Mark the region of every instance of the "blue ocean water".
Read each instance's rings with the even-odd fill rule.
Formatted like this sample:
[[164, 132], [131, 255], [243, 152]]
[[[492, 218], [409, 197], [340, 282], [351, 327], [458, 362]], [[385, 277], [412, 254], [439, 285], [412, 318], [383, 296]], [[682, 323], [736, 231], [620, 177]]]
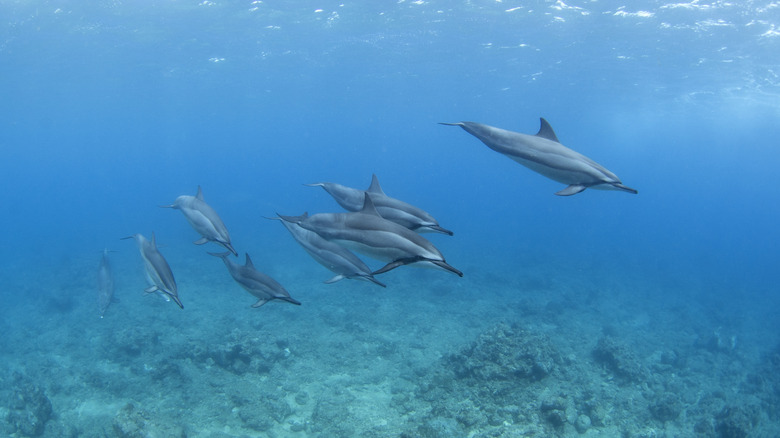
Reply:
[[[780, 431], [780, 330], [778, 283], [780, 190], [775, 182], [780, 109], [780, 4], [774, 2], [462, 1], [331, 2], [207, 1], [0, 1], [0, 174], [3, 235], [0, 258], [3, 286], [0, 392], [3, 435], [30, 436], [776, 436]], [[454, 236], [426, 235], [465, 276], [403, 267], [380, 276], [387, 289], [356, 281], [322, 284], [332, 274], [312, 261], [280, 225], [263, 217], [342, 211], [323, 190], [302, 185], [326, 180], [365, 190], [375, 172], [387, 194], [430, 211]], [[553, 195], [564, 187], [501, 156], [461, 130], [437, 122], [474, 121], [532, 135], [539, 129], [539, 116], [549, 121], [563, 144], [604, 164], [639, 194], [590, 190], [568, 198]], [[250, 252], [256, 267], [282, 283], [303, 306], [274, 303], [258, 308], [208, 252], [220, 247], [191, 245], [199, 237], [177, 211], [158, 208], [199, 187], [227, 225], [238, 253]], [[153, 232], [178, 281], [184, 309], [142, 292], [146, 285], [137, 248], [120, 237]], [[100, 320], [97, 307], [97, 269], [103, 248], [110, 249], [118, 299]], [[543, 374], [517, 374], [530, 356]], [[374, 270], [384, 264], [365, 258]]]

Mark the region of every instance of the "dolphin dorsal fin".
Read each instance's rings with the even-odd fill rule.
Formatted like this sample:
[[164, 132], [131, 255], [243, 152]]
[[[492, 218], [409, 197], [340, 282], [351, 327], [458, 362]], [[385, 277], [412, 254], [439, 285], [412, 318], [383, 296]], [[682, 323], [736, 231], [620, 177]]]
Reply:
[[204, 199], [201, 187], [202, 186], [198, 185], [198, 189], [197, 191], [196, 198], [201, 201], [204, 201]]
[[540, 127], [539, 131], [536, 136], [560, 143], [550, 124], [543, 118], [540, 118]]
[[360, 212], [360, 213], [378, 216], [381, 217], [376, 208], [367, 191], [364, 195], [364, 203], [363, 207]]
[[245, 266], [247, 267], [254, 268], [253, 262], [252, 261], [248, 253], [245, 253]]
[[151, 234], [151, 242], [153, 246], [154, 247], [156, 248], [157, 247], [156, 243], [156, 239], [155, 234], [153, 231]]
[[377, 176], [374, 174], [372, 174], [372, 181], [367, 191], [373, 193], [383, 195], [385, 195], [379, 183]]

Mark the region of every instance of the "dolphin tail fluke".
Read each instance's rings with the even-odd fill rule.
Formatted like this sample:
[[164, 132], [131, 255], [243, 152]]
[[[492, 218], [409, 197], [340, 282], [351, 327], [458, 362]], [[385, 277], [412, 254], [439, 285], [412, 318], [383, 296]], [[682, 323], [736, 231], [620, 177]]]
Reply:
[[441, 268], [449, 272], [451, 272], [459, 276], [459, 277], [463, 277], [463, 273], [459, 270], [453, 267], [444, 261], [432, 261], [430, 262]]

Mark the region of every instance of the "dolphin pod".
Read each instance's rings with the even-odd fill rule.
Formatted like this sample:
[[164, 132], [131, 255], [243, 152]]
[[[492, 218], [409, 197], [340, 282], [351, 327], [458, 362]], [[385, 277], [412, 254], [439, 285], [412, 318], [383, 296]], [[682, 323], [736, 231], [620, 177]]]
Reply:
[[504, 155], [528, 168], [553, 180], [566, 184], [566, 188], [555, 193], [561, 196], [570, 196], [581, 192], [588, 188], [625, 191], [637, 195], [637, 190], [625, 186], [616, 175], [591, 159], [562, 145], [550, 125], [544, 118], [540, 118], [541, 125], [537, 134], [533, 135], [519, 133], [475, 122], [439, 123], [443, 125], [459, 126], [477, 138], [490, 148]]
[[180, 210], [190, 224], [203, 238], [193, 242], [197, 245], [201, 245], [211, 241], [220, 244], [236, 256], [239, 255], [231, 245], [230, 236], [226, 227], [219, 216], [213, 208], [204, 201], [202, 190], [199, 185], [196, 196], [183, 195], [178, 197], [172, 205], [160, 206], [163, 208], [171, 208]]
[[383, 218], [377, 211], [369, 194], [365, 192], [363, 208], [359, 212], [337, 213], [321, 213], [310, 216], [301, 216], [296, 223], [328, 240], [340, 243], [356, 251], [388, 263], [372, 274], [375, 275], [387, 272], [400, 266], [416, 263], [425, 266], [439, 268], [463, 277], [462, 272], [448, 264], [439, 250], [430, 242], [418, 234], [394, 222]]
[[347, 211], [356, 212], [360, 211], [364, 205], [364, 194], [369, 194], [376, 209], [382, 217], [417, 232], [432, 232], [453, 235], [452, 231], [442, 228], [433, 216], [421, 209], [410, 204], [388, 196], [383, 191], [375, 174], [369, 187], [366, 191], [348, 187], [334, 183], [321, 183], [305, 184], [309, 186], [320, 186], [327, 192]]
[[176, 282], [172, 272], [166, 260], [158, 250], [154, 233], [152, 233], [152, 237], [150, 241], [140, 234], [135, 234], [121, 239], [134, 239], [137, 244], [144, 263], [147, 278], [151, 285], [145, 289], [146, 294], [157, 292], [162, 293], [174, 300], [179, 307], [183, 309], [183, 306], [178, 296]]
[[308, 213], [293, 217], [280, 215], [274, 218], [268, 218], [279, 220], [306, 252], [319, 263], [337, 275], [326, 281], [327, 284], [333, 283], [345, 278], [352, 279], [359, 279], [369, 281], [382, 287], [387, 286], [375, 279], [369, 267], [359, 258], [346, 248], [338, 244], [325, 239], [315, 232], [301, 227], [298, 222], [307, 219]]
[[245, 254], [245, 265], [240, 265], [232, 261], [229, 257], [230, 252], [208, 254], [222, 258], [229, 272], [236, 282], [243, 288], [259, 300], [251, 307], [258, 308], [270, 301], [276, 299], [288, 302], [293, 304], [300, 305], [300, 302], [292, 298], [285, 288], [271, 277], [257, 270], [254, 266], [248, 253]]
[[[293, 216], [280, 216], [269, 219], [279, 220], [301, 246], [319, 263], [336, 274], [324, 283], [333, 283], [345, 278], [364, 280], [385, 287], [375, 276], [405, 265], [431, 267], [444, 270], [462, 277], [464, 273], [448, 264], [441, 252], [420, 233], [440, 233], [452, 236], [453, 232], [440, 226], [437, 220], [424, 210], [385, 194], [375, 174], [368, 189], [360, 190], [327, 181], [305, 185], [322, 187], [348, 212]], [[568, 186], [555, 193], [561, 196], [575, 195], [589, 188], [622, 191], [637, 194], [637, 190], [624, 185], [616, 175], [591, 159], [562, 145], [548, 122], [540, 117], [540, 130], [534, 135], [523, 134], [475, 122], [440, 123], [444, 125], [459, 126], [489, 147], [536, 172]], [[273, 299], [300, 305], [281, 284], [255, 268], [247, 252], [244, 266], [233, 262], [229, 255], [238, 256], [226, 227], [215, 210], [204, 201], [202, 189], [199, 185], [196, 196], [181, 195], [172, 204], [161, 207], [178, 209], [201, 236], [194, 244], [201, 245], [211, 241], [222, 246], [230, 252], [207, 253], [221, 258], [234, 280], [259, 300], [252, 307], [260, 307]], [[150, 286], [145, 289], [146, 293], [157, 293], [183, 307], [178, 295], [177, 286], [169, 265], [157, 248], [154, 232], [150, 241], [139, 233], [122, 239], [135, 239], [140, 252]], [[107, 251], [104, 251], [98, 272], [99, 311], [102, 318], [111, 302], [114, 286]], [[351, 249], [384, 262], [384, 266], [373, 272]]]

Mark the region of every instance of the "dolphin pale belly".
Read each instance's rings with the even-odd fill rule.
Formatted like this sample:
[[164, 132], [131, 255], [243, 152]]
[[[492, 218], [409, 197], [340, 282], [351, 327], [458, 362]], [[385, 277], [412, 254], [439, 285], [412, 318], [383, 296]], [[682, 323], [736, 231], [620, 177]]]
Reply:
[[220, 254], [214, 253], [208, 254], [221, 258], [225, 264], [229, 272], [236, 282], [243, 288], [259, 300], [251, 306], [254, 308], [261, 307], [269, 301], [277, 299], [288, 302], [293, 304], [300, 305], [300, 302], [292, 298], [285, 288], [271, 277], [255, 269], [248, 252], [245, 256], [245, 265], [240, 265], [234, 262], [228, 257], [229, 253], [225, 252]]
[[230, 236], [226, 227], [219, 216], [213, 208], [204, 201], [203, 195], [200, 185], [198, 189], [196, 196], [183, 195], [178, 197], [173, 204], [160, 207], [167, 208], [179, 209], [193, 228], [203, 237], [193, 243], [200, 245], [212, 241], [221, 245], [227, 249], [236, 256], [239, 255], [231, 245]]
[[387, 286], [374, 278], [370, 269], [363, 261], [346, 248], [336, 243], [326, 240], [314, 232], [301, 227], [298, 223], [308, 217], [308, 213], [303, 215], [294, 217], [282, 216], [270, 219], [279, 219], [293, 237], [311, 257], [323, 266], [338, 275], [325, 282], [329, 284], [345, 278], [366, 280], [383, 287]]
[[540, 118], [541, 126], [539, 132], [535, 135], [523, 134], [474, 122], [440, 123], [451, 126], [459, 126], [482, 141], [487, 146], [538, 173], [569, 186], [555, 194], [562, 196], [574, 195], [588, 188], [612, 190], [618, 190], [636, 194], [637, 190], [624, 185], [615, 174], [589, 158], [562, 145], [550, 125], [544, 118]]
[[358, 212], [363, 208], [364, 194], [369, 193], [378, 213], [384, 218], [410, 229], [421, 233], [432, 232], [453, 235], [453, 232], [440, 226], [433, 216], [419, 208], [400, 200], [387, 196], [381, 188], [376, 175], [372, 175], [372, 182], [367, 190], [360, 190], [333, 183], [321, 183], [307, 184], [307, 186], [321, 186], [345, 209], [352, 212]]
[[147, 293], [159, 292], [175, 301], [178, 306], [183, 309], [183, 306], [178, 296], [176, 282], [169, 265], [157, 248], [154, 232], [150, 241], [140, 234], [135, 234], [122, 239], [134, 239], [138, 246], [145, 267], [147, 278], [151, 284], [145, 291]]
[[440, 268], [462, 277], [463, 273], [448, 264], [439, 250], [422, 236], [400, 225], [381, 217], [374, 206], [369, 194], [365, 192], [363, 209], [358, 212], [342, 213], [321, 213], [306, 217], [301, 216], [297, 223], [302, 227], [318, 234], [326, 240], [336, 242], [356, 251], [387, 263], [384, 267], [374, 272], [374, 275], [386, 272], [400, 266], [411, 264]]

